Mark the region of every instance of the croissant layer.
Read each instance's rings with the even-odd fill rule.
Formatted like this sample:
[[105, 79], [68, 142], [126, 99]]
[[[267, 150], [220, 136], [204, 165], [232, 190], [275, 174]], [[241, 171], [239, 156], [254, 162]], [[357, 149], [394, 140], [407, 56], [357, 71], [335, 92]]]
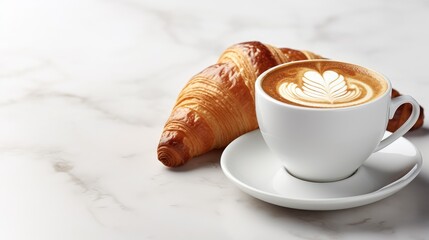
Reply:
[[164, 128], [158, 147], [158, 158], [165, 166], [174, 167], [182, 165], [191, 158], [202, 154], [214, 149], [224, 147], [237, 137], [258, 127], [255, 110], [254, 99], [254, 85], [256, 78], [266, 70], [279, 64], [292, 61], [319, 58], [319, 56], [307, 51], [302, 51], [286, 48], [278, 48], [258, 42], [246, 42], [231, 46], [223, 52], [217, 63], [205, 69], [190, 79], [180, 93], [172, 112]]
[[[244, 42], [229, 47], [222, 53], [216, 64], [208, 67], [191, 78], [179, 94], [170, 116], [166, 123], [160, 139], [157, 152], [159, 160], [168, 167], [175, 167], [183, 165], [190, 159], [205, 153], [213, 149], [222, 148], [241, 135], [258, 128], [256, 117], [254, 98], [255, 92], [254, 87], [257, 77], [266, 70], [279, 64], [294, 61], [310, 59], [318, 59], [323, 57], [308, 51], [303, 51], [286, 48], [279, 48], [259, 42]], [[387, 130], [394, 131], [400, 127], [409, 117], [412, 109], [410, 104], [405, 104], [396, 111], [393, 119], [388, 122]], [[419, 119], [412, 129], [420, 128], [423, 124], [423, 107]], [[392, 98], [401, 95], [393, 89]]]

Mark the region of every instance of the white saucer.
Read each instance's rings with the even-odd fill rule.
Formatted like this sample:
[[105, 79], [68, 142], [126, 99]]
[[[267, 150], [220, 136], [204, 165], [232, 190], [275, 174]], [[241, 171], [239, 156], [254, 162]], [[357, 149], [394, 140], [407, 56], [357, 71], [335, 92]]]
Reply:
[[316, 183], [298, 179], [290, 175], [268, 149], [258, 129], [238, 138], [225, 148], [221, 158], [221, 166], [225, 175], [243, 191], [261, 200], [284, 207], [309, 210], [329, 210], [350, 208], [372, 203], [387, 197], [397, 192], [413, 180], [421, 170], [422, 164], [422, 158], [418, 149], [410, 142], [402, 137], [384, 149], [371, 155], [369, 159], [359, 168], [355, 174], [344, 180], [327, 183]]

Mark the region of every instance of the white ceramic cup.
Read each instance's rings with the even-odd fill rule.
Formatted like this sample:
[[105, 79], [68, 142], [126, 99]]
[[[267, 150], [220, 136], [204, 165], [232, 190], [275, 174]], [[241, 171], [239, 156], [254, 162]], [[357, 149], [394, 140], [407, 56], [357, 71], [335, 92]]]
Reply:
[[[310, 181], [321, 182], [337, 181], [346, 178], [355, 172], [371, 154], [387, 146], [406, 133], [416, 122], [420, 113], [419, 104], [410, 96], [401, 96], [391, 99], [391, 84], [388, 79], [379, 74], [388, 85], [388, 89], [379, 97], [368, 102], [355, 106], [339, 108], [310, 108], [293, 105], [281, 102], [268, 95], [263, 89], [261, 84], [267, 74], [280, 68], [286, 69], [297, 62], [291, 62], [274, 67], [261, 74], [256, 81], [256, 110], [259, 127], [263, 137], [270, 150], [277, 156], [289, 173], [299, 178]], [[412, 112], [408, 120], [396, 131], [386, 138], [382, 140], [389, 118], [392, 118], [397, 108], [405, 103], [412, 103]], [[330, 60], [304, 60], [308, 61], [332, 61]]]

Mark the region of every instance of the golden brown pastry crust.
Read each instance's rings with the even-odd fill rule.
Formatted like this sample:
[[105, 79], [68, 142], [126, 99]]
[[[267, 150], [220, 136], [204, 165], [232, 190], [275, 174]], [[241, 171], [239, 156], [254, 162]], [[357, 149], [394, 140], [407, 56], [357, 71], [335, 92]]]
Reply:
[[[387, 130], [393, 132], [395, 131], [407, 121], [412, 111], [412, 105], [408, 103], [400, 106], [396, 111], [393, 118], [388, 122]], [[412, 130], [419, 128], [423, 125], [424, 119], [424, 110], [420, 105], [420, 113], [419, 117], [417, 121], [411, 129]], [[397, 90], [393, 89], [392, 88], [392, 93], [391, 97], [393, 98], [397, 97], [401, 95]]]
[[[157, 151], [159, 160], [166, 166], [173, 167], [183, 165], [190, 159], [214, 149], [224, 147], [240, 135], [258, 128], [256, 117], [254, 99], [254, 84], [257, 77], [266, 70], [279, 64], [294, 61], [310, 59], [318, 59], [323, 57], [308, 51], [302, 51], [286, 48], [278, 48], [258, 42], [245, 42], [231, 46], [222, 53], [217, 63], [205, 69], [190, 79], [180, 93], [178, 98], [161, 136]], [[393, 119], [389, 121], [388, 130], [393, 132], [402, 125], [411, 113], [411, 106], [406, 104], [398, 109]], [[419, 119], [412, 129], [420, 128], [423, 124], [423, 108], [421, 112]], [[393, 89], [392, 98], [400, 94]]]
[[191, 158], [202, 154], [214, 149], [224, 147], [237, 137], [258, 127], [256, 117], [254, 101], [254, 84], [257, 77], [266, 70], [279, 64], [292, 61], [319, 58], [319, 56], [310, 52], [284, 48], [278, 48], [258, 42], [246, 42], [231, 46], [223, 52], [217, 63], [205, 69], [190, 80], [180, 93], [172, 112], [164, 128], [158, 147], [158, 159], [167, 166], [172, 167], [183, 165]]

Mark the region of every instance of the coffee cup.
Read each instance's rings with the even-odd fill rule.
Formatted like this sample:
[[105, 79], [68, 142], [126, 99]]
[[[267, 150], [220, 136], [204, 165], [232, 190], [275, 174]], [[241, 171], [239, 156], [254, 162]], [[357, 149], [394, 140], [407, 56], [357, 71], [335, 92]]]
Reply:
[[[392, 84], [385, 76], [373, 70], [354, 64], [330, 60], [305, 60], [282, 64], [266, 71], [257, 78], [255, 88], [255, 99], [257, 118], [262, 136], [268, 147], [281, 162], [284, 167], [291, 175], [304, 180], [319, 182], [329, 182], [344, 179], [352, 175], [364, 162], [371, 154], [387, 146], [406, 133], [414, 124], [417, 120], [419, 115], [419, 105], [411, 96], [401, 96], [391, 99]], [[397, 130], [383, 139], [388, 121], [392, 118], [398, 107], [406, 103], [412, 104], [412, 112], [408, 120]]]

